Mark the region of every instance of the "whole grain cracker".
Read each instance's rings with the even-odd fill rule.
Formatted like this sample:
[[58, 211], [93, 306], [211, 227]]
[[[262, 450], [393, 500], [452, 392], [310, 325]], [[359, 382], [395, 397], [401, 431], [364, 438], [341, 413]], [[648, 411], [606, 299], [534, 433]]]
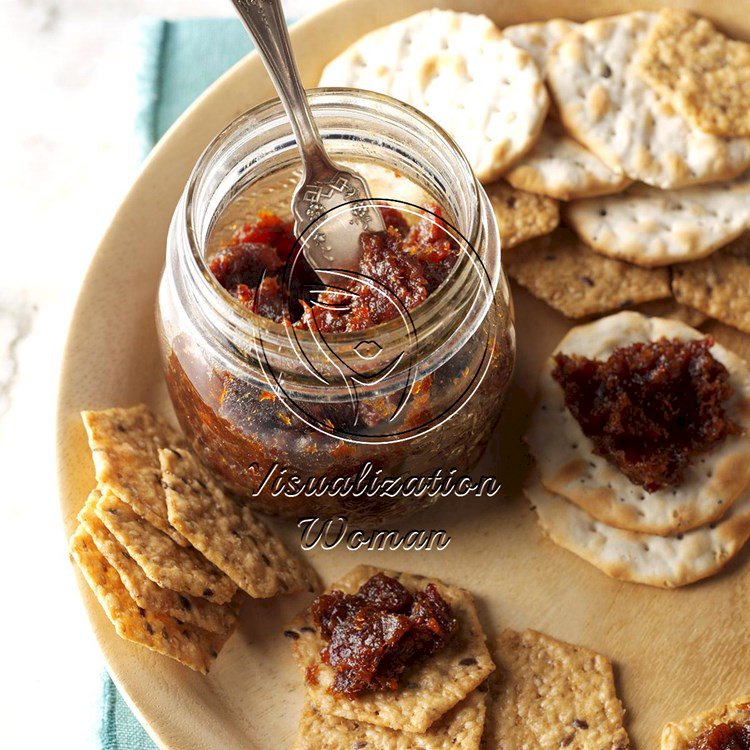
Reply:
[[[698, 456], [685, 468], [683, 481], [678, 488], [667, 487], [650, 493], [632, 482], [613, 464], [594, 453], [592, 441], [587, 438], [565, 404], [563, 390], [551, 375], [555, 365], [552, 356], [545, 364], [539, 379], [537, 402], [526, 437], [537, 464], [542, 482], [547, 489], [570, 500], [598, 520], [618, 528], [664, 536], [679, 533], [717, 521], [728, 512], [732, 505], [750, 485], [750, 371], [742, 359], [717, 343], [711, 349], [712, 355], [727, 368], [733, 395], [725, 404], [727, 415], [745, 432], [728, 437], [713, 449]], [[563, 339], [555, 351], [604, 360], [617, 348], [664, 337], [686, 341], [704, 338], [704, 334], [678, 321], [647, 317], [635, 312], [622, 312], [585, 325], [574, 327]]]
[[747, 724], [750, 720], [750, 694], [740, 697], [728, 703], [716, 706], [708, 710], [678, 722], [671, 722], [666, 724], [663, 730], [661, 738], [661, 750], [690, 750], [694, 739], [705, 731], [718, 724], [733, 723]]
[[114, 408], [101, 411], [84, 411], [81, 415], [88, 434], [89, 444], [92, 452], [98, 484], [132, 506], [135, 511], [182, 546], [186, 546], [187, 542], [168, 522], [164, 492], [158, 458], [158, 449], [173, 445], [180, 447], [185, 444], [179, 433], [164, 421], [155, 416], [147, 406], [141, 404], [130, 408]]
[[613, 170], [591, 151], [572, 138], [566, 135], [558, 123], [548, 120], [532, 150], [518, 161], [505, 175], [505, 179], [515, 188], [565, 201], [620, 192], [633, 183], [630, 178]]
[[558, 226], [560, 219], [558, 203], [550, 198], [515, 189], [506, 183], [501, 181], [485, 187], [497, 220], [502, 246], [505, 249], [513, 247], [527, 240], [550, 233]]
[[604, 524], [563, 498], [546, 490], [537, 477], [533, 477], [524, 490], [527, 497], [536, 511], [541, 527], [554, 543], [575, 554], [613, 578], [663, 588], [673, 588], [687, 585], [718, 573], [738, 554], [750, 537], [750, 492], [746, 491], [732, 506], [727, 514], [718, 522], [691, 530], [677, 536], [665, 537], [622, 530]]
[[194, 670], [207, 673], [228, 636], [215, 634], [180, 622], [175, 618], [141, 609], [130, 596], [116, 571], [99, 551], [83, 527], [79, 526], [70, 541], [70, 551], [79, 568], [120, 637], [176, 660]]
[[600, 255], [586, 246], [570, 229], [560, 227], [551, 234], [528, 241], [503, 255], [504, 266], [508, 275], [548, 304], [570, 318], [579, 318], [623, 308], [641, 302], [670, 296], [670, 278], [667, 269], [645, 269]]
[[239, 591], [228, 605], [219, 606], [202, 598], [183, 594], [161, 587], [149, 579], [135, 560], [130, 556], [125, 548], [107, 528], [95, 512], [102, 493], [96, 490], [91, 493], [78, 518], [100, 552], [119, 575], [126, 589], [139, 607], [158, 613], [170, 615], [181, 621], [215, 633], [230, 633], [237, 621], [241, 601]]
[[750, 234], [743, 234], [736, 240], [705, 259], [683, 264], [675, 265], [672, 270], [672, 288], [676, 299], [683, 303], [699, 310], [709, 316], [750, 334]]
[[258, 598], [270, 597], [280, 593], [317, 590], [319, 582], [314, 570], [303, 560], [289, 552], [277, 536], [245, 506], [228, 497], [194, 456], [186, 450], [164, 449], [159, 454], [170, 522], [202, 553], [242, 589], [252, 596]]
[[320, 652], [325, 644], [307, 610], [293, 620], [285, 634], [291, 638], [294, 655], [303, 677], [314, 671], [316, 679], [306, 684], [309, 699], [313, 706], [323, 714], [377, 725], [407, 732], [422, 733], [475, 690], [494, 669], [472, 597], [467, 591], [426, 577], [361, 565], [356, 567], [330, 588], [353, 594], [375, 574], [382, 573], [396, 578], [410, 591], [422, 590], [432, 582], [452, 608], [459, 625], [457, 632], [442, 650], [404, 672], [400, 689], [367, 692], [354, 699], [334, 695], [330, 690], [334, 677], [333, 669], [321, 661]]
[[698, 186], [675, 191], [662, 191], [642, 185], [633, 186], [620, 195], [587, 199], [570, 203], [566, 209], [566, 220], [588, 245], [606, 255], [649, 267], [700, 259], [709, 255], [750, 228], [750, 173], [729, 182]]
[[532, 630], [517, 632], [508, 629], [493, 643], [493, 653], [499, 669], [490, 681], [490, 697], [487, 714], [484, 746], [489, 750], [517, 750], [521, 748], [539, 750], [558, 750], [565, 747], [574, 750], [624, 750], [629, 747], [629, 738], [623, 726], [624, 710], [617, 695], [611, 663], [603, 656], [585, 648], [560, 641]]
[[633, 309], [635, 311], [648, 316], [666, 318], [682, 322], [692, 327], [696, 328], [705, 323], [708, 318], [705, 314], [697, 309], [677, 301], [673, 296], [667, 299], [661, 299], [638, 304]]
[[466, 155], [478, 178], [486, 182], [496, 179], [531, 147], [539, 134], [549, 105], [549, 98], [540, 73], [530, 55], [502, 36], [495, 24], [485, 16], [431, 9], [376, 30], [362, 37], [324, 68], [319, 85], [353, 87], [390, 95], [415, 107], [428, 115], [452, 135]]
[[614, 170], [631, 178], [665, 189], [732, 178], [750, 166], [750, 138], [725, 139], [706, 133], [692, 125], [633, 71], [638, 50], [656, 18], [656, 13], [639, 12], [588, 21], [569, 33], [552, 52], [547, 67], [547, 80], [566, 129]]
[[356, 747], [371, 750], [473, 750], [479, 750], [486, 712], [485, 694], [478, 689], [432, 725], [425, 733], [415, 734], [322, 714], [308, 702], [303, 711], [294, 750], [351, 750]]
[[154, 583], [177, 592], [206, 599], [216, 604], [223, 604], [231, 600], [236, 591], [236, 585], [198, 551], [190, 547], [180, 547], [168, 536], [152, 526], [111, 492], [105, 492], [96, 504], [96, 514], [107, 528]]
[[725, 137], [750, 136], [750, 44], [729, 39], [704, 18], [700, 18], [683, 9], [663, 8], [640, 49], [637, 61], [637, 72], [650, 85], [659, 91], [694, 126], [712, 134]]

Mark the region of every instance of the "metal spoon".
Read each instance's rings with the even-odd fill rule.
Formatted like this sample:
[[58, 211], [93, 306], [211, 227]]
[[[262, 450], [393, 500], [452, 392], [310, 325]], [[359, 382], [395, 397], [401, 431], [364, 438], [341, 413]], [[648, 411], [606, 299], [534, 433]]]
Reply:
[[[308, 225], [324, 213], [344, 203], [372, 199], [367, 184], [360, 175], [337, 165], [329, 158], [311, 112], [294, 58], [280, 0], [232, 0], [263, 61], [288, 116], [299, 148], [303, 167], [302, 178], [292, 197], [292, 212], [295, 222], [295, 233], [299, 237]], [[357, 270], [360, 252], [358, 239], [361, 231], [383, 231], [386, 227], [380, 210], [366, 203], [355, 203], [351, 211], [337, 211], [325, 225], [325, 231], [314, 233], [310, 242], [306, 243], [304, 255], [314, 269], [336, 268], [346, 270]]]

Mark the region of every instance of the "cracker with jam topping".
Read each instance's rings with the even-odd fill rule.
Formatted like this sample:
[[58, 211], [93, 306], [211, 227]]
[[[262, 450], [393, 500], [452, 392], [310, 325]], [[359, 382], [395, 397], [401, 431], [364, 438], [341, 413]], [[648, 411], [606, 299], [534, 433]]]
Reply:
[[292, 750], [351, 750], [356, 747], [365, 750], [449, 750], [479, 750], [485, 721], [486, 707], [486, 693], [476, 690], [437, 721], [424, 733], [411, 733], [323, 714], [307, 702], [301, 718], [298, 735]]
[[314, 708], [322, 714], [407, 732], [423, 733], [476, 689], [495, 668], [490, 655], [472, 597], [467, 591], [421, 576], [382, 570], [364, 565], [357, 567], [329, 589], [355, 595], [363, 585], [379, 574], [395, 579], [413, 595], [427, 591], [432, 584], [451, 610], [457, 626], [451, 637], [439, 650], [406, 668], [392, 689], [365, 690], [351, 697], [333, 691], [337, 673], [321, 656], [327, 644], [310, 609], [306, 610], [293, 620], [284, 634], [291, 639], [295, 659], [305, 679], [309, 700]]
[[[632, 481], [616, 463], [597, 453], [595, 443], [586, 435], [566, 404], [566, 393], [553, 376], [557, 364], [553, 357], [544, 366], [539, 381], [537, 403], [526, 438], [537, 463], [542, 483], [548, 490], [566, 498], [595, 518], [611, 526], [633, 531], [663, 536], [676, 534], [720, 520], [750, 485], [750, 372], [743, 360], [718, 344], [711, 343], [709, 352], [717, 370], [725, 368], [730, 396], [720, 404], [727, 421], [727, 434], [709, 449], [691, 455], [670, 483], [653, 489]], [[705, 338], [702, 333], [678, 321], [647, 317], [633, 312], [623, 312], [571, 330], [556, 350], [563, 357], [577, 356], [602, 362], [623, 348], [640, 343], [666, 341], [674, 350], [674, 342], [699, 342]]]
[[532, 630], [517, 632], [507, 629], [494, 644], [493, 653], [498, 665], [498, 671], [490, 680], [490, 693], [484, 742], [485, 747], [502, 749], [533, 748], [537, 750], [626, 750], [629, 746], [629, 738], [623, 726], [624, 709], [617, 695], [611, 662], [603, 656], [580, 646], [569, 644]]
[[738, 750], [750, 746], [750, 695], [744, 695], [731, 702], [717, 706], [696, 715], [677, 722], [670, 722], [665, 725], [661, 738], [661, 750]]

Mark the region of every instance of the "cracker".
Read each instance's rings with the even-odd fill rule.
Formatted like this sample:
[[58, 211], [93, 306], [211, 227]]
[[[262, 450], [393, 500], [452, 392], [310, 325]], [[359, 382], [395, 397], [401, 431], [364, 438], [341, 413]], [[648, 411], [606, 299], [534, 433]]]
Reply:
[[180, 622], [174, 618], [140, 608], [130, 596], [116, 571], [99, 551], [83, 527], [79, 526], [70, 541], [70, 551], [79, 568], [120, 637], [176, 660], [194, 670], [206, 673], [226, 640], [227, 636], [215, 634]]
[[633, 69], [638, 50], [656, 18], [655, 13], [635, 12], [629, 14], [589, 21], [569, 33], [552, 52], [547, 67], [547, 81], [566, 129], [615, 171], [657, 187], [666, 189], [732, 178], [750, 166], [750, 138], [725, 139], [706, 133], [692, 125], [678, 113], [653, 89], [640, 79]]
[[180, 547], [168, 536], [152, 526], [111, 492], [105, 492], [97, 503], [96, 514], [120, 544], [124, 546], [130, 556], [138, 564], [149, 579], [161, 586], [183, 594], [204, 598], [217, 604], [225, 604], [235, 595], [236, 587], [234, 583], [195, 549]]
[[569, 229], [560, 227], [551, 234], [526, 242], [503, 255], [504, 267], [509, 275], [533, 294], [570, 318], [579, 318], [623, 308], [641, 302], [670, 296], [670, 277], [667, 269], [646, 269], [602, 256], [589, 248]]
[[351, 750], [356, 747], [371, 750], [473, 750], [479, 750], [486, 710], [484, 693], [477, 689], [463, 701], [438, 720], [424, 734], [409, 733], [322, 714], [309, 703], [305, 705], [294, 750]]
[[694, 126], [706, 132], [725, 137], [750, 136], [750, 44], [729, 39], [715, 28], [711, 22], [681, 9], [663, 8], [638, 54], [637, 70], [647, 83], [659, 91]]
[[94, 490], [78, 516], [79, 521], [88, 533], [99, 551], [119, 575], [126, 589], [139, 607], [155, 612], [170, 615], [183, 622], [217, 633], [229, 633], [236, 624], [241, 601], [238, 593], [229, 605], [219, 606], [202, 598], [181, 594], [159, 586], [148, 578], [140, 567], [99, 518], [96, 514], [96, 507], [101, 496], [100, 491]]
[[[728, 415], [745, 433], [728, 437], [713, 449], [698, 456], [685, 468], [684, 479], [679, 488], [668, 487], [649, 493], [629, 480], [617, 467], [593, 452], [593, 445], [565, 405], [563, 390], [552, 377], [554, 361], [551, 357], [545, 365], [539, 379], [537, 402], [526, 438], [538, 466], [542, 482], [547, 489], [568, 499], [599, 520], [612, 526], [661, 536], [675, 534], [719, 520], [750, 484], [750, 372], [742, 359], [716, 343], [711, 350], [712, 355], [727, 367], [733, 395], [725, 406]], [[637, 342], [657, 340], [663, 336], [684, 341], [703, 338], [704, 334], [678, 321], [647, 317], [635, 312], [623, 312], [571, 329], [555, 350], [601, 360], [608, 358], [614, 349]]]
[[498, 665], [498, 672], [492, 679], [486, 724], [485, 747], [495, 750], [516, 750], [523, 748], [538, 750], [558, 750], [565, 747], [574, 750], [624, 750], [629, 747], [629, 738], [623, 726], [624, 710], [617, 696], [611, 662], [603, 656], [585, 648], [560, 641], [532, 630], [517, 632], [506, 630], [494, 644], [493, 653]]
[[669, 298], [656, 300], [639, 304], [634, 307], [635, 311], [648, 316], [666, 318], [679, 321], [695, 328], [701, 326], [709, 318], [705, 314], [697, 309], [677, 301], [673, 296]]
[[255, 598], [271, 597], [277, 594], [304, 591], [314, 592], [318, 587], [318, 579], [313, 569], [303, 560], [289, 552], [277, 536], [245, 506], [228, 497], [193, 455], [185, 450], [164, 449], [159, 453], [170, 521], [190, 542], [243, 590]]
[[360, 565], [331, 587], [347, 593], [355, 592], [374, 575], [381, 572], [396, 578], [410, 591], [422, 590], [430, 583], [435, 584], [444, 598], [451, 606], [459, 625], [458, 631], [445, 647], [423, 662], [415, 665], [404, 673], [401, 685], [397, 691], [372, 691], [351, 699], [329, 693], [334, 677], [334, 671], [320, 660], [320, 652], [325, 643], [314, 625], [309, 611], [302, 612], [290, 625], [286, 634], [293, 638], [292, 646], [298, 666], [304, 677], [309, 669], [316, 669], [317, 678], [314, 684], [307, 683], [308, 697], [315, 708], [324, 714], [409, 732], [422, 733], [475, 690], [494, 669], [472, 597], [467, 591], [426, 577]]
[[365, 35], [325, 67], [319, 85], [354, 87], [390, 95], [415, 107], [433, 119], [453, 136], [467, 157], [478, 178], [484, 182], [496, 179], [531, 147], [539, 134], [549, 105], [549, 98], [540, 73], [531, 56], [504, 37], [494, 23], [484, 16], [434, 9], [417, 14]]
[[537, 142], [531, 151], [517, 162], [504, 177], [513, 187], [564, 201], [621, 192], [633, 182], [630, 178], [613, 170], [597, 156], [578, 142], [565, 134], [556, 122], [547, 121]]
[[726, 704], [719, 705], [696, 715], [680, 721], [667, 723], [663, 730], [661, 738], [661, 750], [689, 750], [693, 739], [708, 729], [719, 724], [734, 722], [744, 724], [750, 722], [750, 694], [740, 697]]
[[518, 190], [503, 182], [497, 182], [486, 187], [497, 221], [503, 249], [511, 248], [527, 240], [550, 233], [558, 226], [560, 218], [558, 203], [550, 198]]
[[622, 530], [607, 525], [593, 518], [575, 505], [546, 489], [535, 476], [525, 488], [525, 493], [536, 510], [541, 527], [553, 542], [582, 558], [613, 578], [663, 588], [673, 588], [690, 584], [715, 574], [725, 567], [741, 550], [750, 536], [750, 492], [746, 491], [723, 518], [715, 524], [700, 527], [676, 536], [667, 537]]
[[642, 185], [633, 186], [620, 195], [575, 201], [566, 207], [566, 220], [588, 245], [606, 255], [649, 267], [700, 259], [709, 255], [750, 228], [750, 173], [730, 182], [688, 188], [677, 191], [662, 191]]
[[579, 26], [579, 25], [566, 19], [556, 18], [545, 21], [525, 23], [508, 26], [503, 29], [503, 36], [507, 38], [517, 46], [529, 53], [542, 74], [545, 73], [547, 62], [552, 51], [566, 35]]
[[750, 234], [744, 234], [736, 240], [707, 258], [689, 263], [674, 266], [672, 270], [672, 288], [676, 299], [685, 304], [697, 309], [715, 319], [744, 331], [750, 334]]
[[84, 411], [81, 415], [88, 434], [89, 444], [92, 452], [98, 484], [132, 506], [135, 511], [182, 546], [186, 546], [188, 542], [168, 523], [165, 498], [158, 458], [158, 449], [172, 445], [181, 446], [185, 443], [175, 429], [157, 417], [144, 404], [129, 408], [116, 408], [99, 411]]

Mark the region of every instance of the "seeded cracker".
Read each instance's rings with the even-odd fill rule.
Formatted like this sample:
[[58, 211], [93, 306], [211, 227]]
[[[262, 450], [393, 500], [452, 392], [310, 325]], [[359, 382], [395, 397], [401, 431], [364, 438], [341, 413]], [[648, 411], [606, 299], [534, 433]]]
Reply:
[[642, 81], [634, 68], [638, 50], [657, 17], [655, 13], [635, 12], [629, 14], [593, 20], [581, 25], [566, 36], [551, 54], [547, 68], [547, 79], [563, 123], [572, 136], [590, 149], [613, 170], [659, 188], [668, 189], [733, 178], [750, 166], [750, 138], [723, 139], [704, 132], [687, 121], [657, 92]]
[[541, 129], [549, 104], [549, 98], [540, 73], [531, 56], [504, 37], [492, 21], [485, 16], [433, 8], [366, 34], [325, 67], [319, 85], [361, 88], [392, 96], [427, 114], [455, 138], [479, 179], [486, 182], [497, 179], [511, 164], [531, 148]]
[[410, 591], [422, 590], [430, 583], [434, 583], [445, 600], [450, 604], [459, 623], [459, 629], [451, 641], [437, 653], [405, 672], [397, 691], [375, 691], [365, 693], [354, 699], [338, 696], [329, 692], [334, 676], [333, 670], [321, 662], [320, 651], [324, 643], [308, 611], [303, 612], [291, 624], [285, 633], [291, 640], [294, 655], [303, 677], [313, 672], [316, 676], [314, 684], [306, 683], [309, 701], [320, 713], [408, 732], [422, 733], [475, 690], [494, 669], [472, 598], [467, 591], [421, 576], [399, 573], [363, 565], [355, 568], [340, 581], [332, 585], [329, 590], [337, 589], [347, 593], [354, 593], [375, 574], [381, 572], [396, 578]]
[[102, 522], [96, 514], [96, 506], [101, 496], [100, 491], [94, 490], [77, 518], [91, 537], [98, 550], [119, 575], [129, 594], [141, 608], [172, 616], [179, 620], [215, 633], [229, 633], [235, 627], [241, 602], [239, 592], [228, 605], [220, 606], [201, 598], [182, 594], [161, 587], [149, 579], [140, 567]]
[[606, 255], [647, 267], [659, 266], [699, 259], [709, 255], [750, 228], [750, 173], [730, 182], [694, 187], [676, 191], [664, 191], [637, 184], [620, 195], [576, 201], [566, 207], [566, 220], [588, 245]]
[[189, 541], [242, 589], [253, 597], [264, 598], [278, 594], [318, 590], [319, 582], [314, 570], [303, 560], [291, 554], [276, 535], [246, 507], [228, 497], [193, 455], [186, 451], [165, 449], [160, 452], [160, 456], [170, 521]]
[[672, 270], [672, 287], [674, 295], [680, 302], [689, 305], [718, 320], [750, 334], [750, 234], [744, 234], [733, 242], [705, 259], [689, 263], [676, 265]]
[[718, 724], [735, 722], [740, 723], [747, 723], [750, 719], [750, 695], [746, 695], [736, 699], [730, 703], [714, 707], [704, 712], [678, 722], [672, 722], [665, 725], [661, 739], [661, 750], [688, 750], [693, 740], [704, 731]]
[[673, 297], [642, 303], [633, 307], [634, 311], [638, 312], [651, 317], [659, 317], [677, 320], [695, 328], [701, 326], [709, 317], [697, 309], [678, 301]]
[[114, 568], [110, 565], [99, 551], [84, 528], [80, 525], [70, 541], [71, 554], [120, 637], [172, 658], [197, 671], [207, 673], [211, 664], [226, 640], [227, 636], [214, 634], [186, 624], [182, 624], [172, 617], [158, 614], [139, 608], [128, 593]]
[[[631, 481], [615, 466], [593, 452], [593, 445], [565, 405], [562, 387], [551, 377], [555, 361], [550, 357], [540, 375], [536, 405], [526, 438], [537, 464], [542, 482], [547, 489], [570, 500], [595, 518], [609, 525], [633, 531], [663, 536], [676, 534], [717, 521], [725, 515], [750, 484], [750, 372], [743, 360], [716, 343], [710, 353], [728, 369], [733, 395], [725, 405], [728, 416], [745, 432], [727, 438], [713, 449], [698, 456], [685, 468], [683, 483], [677, 488], [668, 487], [649, 493]], [[555, 350], [601, 360], [608, 358], [614, 349], [637, 342], [655, 341], [663, 336], [687, 341], [703, 338], [703, 334], [678, 321], [646, 317], [634, 312], [624, 312], [572, 329]]]
[[509, 275], [533, 294], [570, 318], [579, 318], [615, 310], [638, 303], [670, 296], [670, 278], [667, 269], [645, 269], [600, 255], [589, 248], [568, 228], [558, 228], [551, 234], [528, 241], [504, 254], [504, 266]]
[[479, 750], [486, 712], [485, 694], [478, 689], [430, 727], [425, 733], [418, 734], [394, 730], [365, 723], [323, 715], [307, 703], [301, 717], [299, 731], [293, 750], [351, 750], [356, 747], [365, 750], [464, 750]]
[[484, 745], [489, 750], [517, 750], [521, 748], [539, 750], [626, 750], [629, 746], [629, 738], [623, 726], [624, 711], [616, 692], [611, 663], [606, 658], [587, 649], [559, 641], [530, 629], [517, 633], [507, 629], [495, 643], [494, 654], [499, 670], [490, 681], [490, 691]]
[[750, 45], [729, 39], [718, 31], [711, 22], [680, 9], [663, 8], [639, 52], [637, 68], [639, 75], [671, 102], [678, 111], [695, 126], [707, 132], [726, 137], [750, 135]]
[[94, 461], [97, 481], [101, 488], [109, 490], [131, 506], [135, 511], [182, 546], [186, 546], [187, 542], [168, 522], [164, 492], [158, 458], [158, 448], [184, 445], [184, 441], [174, 429], [154, 415], [144, 404], [130, 408], [117, 408], [100, 411], [82, 411], [82, 418], [87, 431]]
[[154, 583], [177, 592], [206, 599], [217, 604], [224, 604], [232, 598], [237, 590], [235, 584], [195, 549], [180, 547], [169, 537], [149, 524], [128, 506], [108, 491], [100, 499], [96, 507], [96, 514], [108, 529]]
[[497, 182], [486, 187], [497, 221], [503, 249], [510, 248], [535, 237], [548, 234], [558, 226], [560, 218], [558, 203], [550, 198], [515, 189], [503, 182]]
[[690, 584], [719, 572], [739, 553], [750, 537], [750, 492], [746, 491], [732, 506], [727, 514], [715, 524], [699, 527], [676, 536], [665, 537], [622, 530], [607, 525], [593, 518], [575, 505], [545, 489], [537, 477], [533, 477], [523, 491], [536, 511], [541, 527], [553, 542], [582, 558], [613, 578], [663, 588], [673, 588]]

